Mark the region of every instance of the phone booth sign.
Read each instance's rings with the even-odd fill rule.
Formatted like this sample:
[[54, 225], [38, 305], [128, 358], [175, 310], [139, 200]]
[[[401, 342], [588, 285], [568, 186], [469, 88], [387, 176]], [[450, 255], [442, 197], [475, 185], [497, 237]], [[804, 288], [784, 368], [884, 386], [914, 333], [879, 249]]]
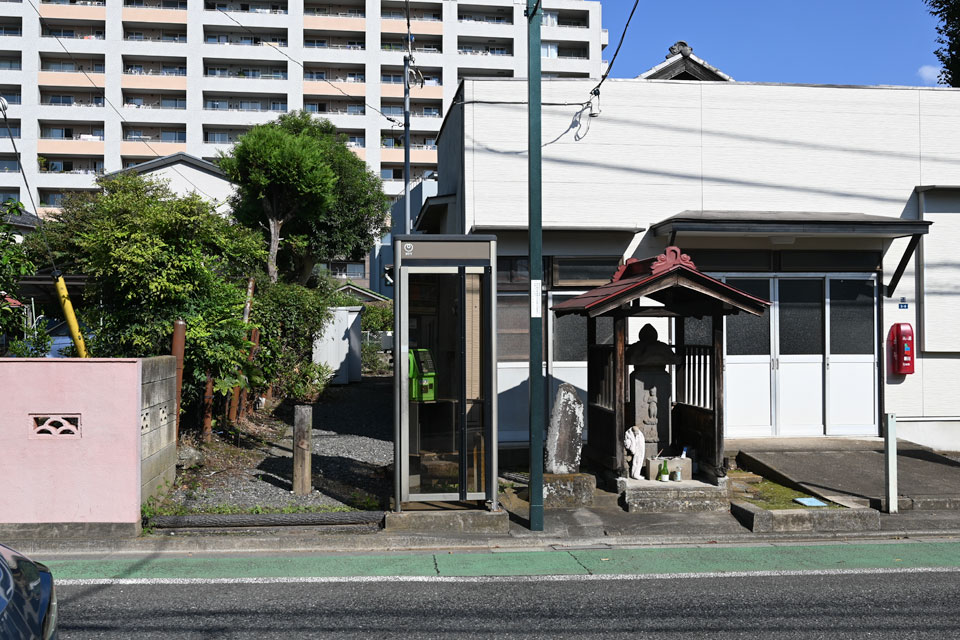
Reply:
[[395, 237], [395, 275], [398, 322], [395, 358], [395, 510], [405, 502], [430, 501], [485, 501], [489, 508], [496, 509], [497, 489], [496, 302], [496, 244], [494, 236], [407, 235]]
[[894, 359], [893, 366], [894, 373], [900, 375], [913, 374], [915, 370], [915, 344], [912, 326], [908, 323], [895, 323], [890, 330], [890, 340]]

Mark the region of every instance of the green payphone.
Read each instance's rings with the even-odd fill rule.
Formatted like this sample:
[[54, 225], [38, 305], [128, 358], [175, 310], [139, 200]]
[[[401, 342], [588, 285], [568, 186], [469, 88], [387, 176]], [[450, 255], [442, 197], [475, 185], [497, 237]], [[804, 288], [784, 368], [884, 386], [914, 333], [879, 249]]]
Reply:
[[410, 400], [414, 402], [432, 402], [436, 400], [436, 368], [429, 350], [425, 348], [414, 348], [409, 350], [409, 378]]
[[496, 241], [492, 236], [415, 235], [394, 237], [394, 261], [398, 327], [395, 339], [395, 510], [406, 502], [445, 501], [482, 501], [490, 508], [497, 509], [496, 269]]

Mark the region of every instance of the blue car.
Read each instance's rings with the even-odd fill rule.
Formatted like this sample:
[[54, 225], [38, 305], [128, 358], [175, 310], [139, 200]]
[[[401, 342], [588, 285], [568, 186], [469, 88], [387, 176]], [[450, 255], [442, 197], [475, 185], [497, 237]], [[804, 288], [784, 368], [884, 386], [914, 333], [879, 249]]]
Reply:
[[48, 640], [57, 637], [57, 599], [52, 575], [49, 569], [41, 563], [34, 562], [0, 543], [0, 639], [37, 639]]

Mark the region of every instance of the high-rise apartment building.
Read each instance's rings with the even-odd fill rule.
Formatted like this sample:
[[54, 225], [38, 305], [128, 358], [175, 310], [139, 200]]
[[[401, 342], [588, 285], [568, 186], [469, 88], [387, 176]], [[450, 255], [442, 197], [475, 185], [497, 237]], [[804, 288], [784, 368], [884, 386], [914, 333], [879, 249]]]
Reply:
[[[402, 191], [403, 143], [403, 71], [406, 25], [404, 0], [337, 1], [288, 0], [0, 0], [0, 92], [9, 104], [8, 116], [39, 211], [57, 206], [66, 192], [92, 188], [95, 175], [180, 151], [211, 160], [252, 125], [269, 121], [285, 111], [303, 108], [329, 119], [349, 138], [357, 153], [384, 177], [388, 194]], [[415, 60], [424, 82], [411, 91], [411, 157], [415, 179], [436, 169], [436, 136], [460, 78], [525, 76], [526, 72], [526, 2], [510, 0], [417, 0], [409, 3]], [[600, 3], [595, 0], [550, 0], [544, 3], [542, 62], [544, 77], [598, 77], [607, 34], [600, 28]], [[29, 203], [6, 130], [0, 134], [0, 200], [14, 197]]]

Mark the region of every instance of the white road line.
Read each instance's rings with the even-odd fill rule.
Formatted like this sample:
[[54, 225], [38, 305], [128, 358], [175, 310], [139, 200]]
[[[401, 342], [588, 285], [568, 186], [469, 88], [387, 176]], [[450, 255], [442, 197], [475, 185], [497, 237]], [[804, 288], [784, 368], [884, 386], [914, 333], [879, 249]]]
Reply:
[[117, 578], [61, 579], [55, 581], [58, 586], [133, 585], [203, 585], [224, 584], [375, 583], [469, 583], [611, 581], [735, 578], [797, 576], [819, 576], [936, 573], [960, 573], [960, 567], [917, 567], [913, 568], [878, 568], [756, 571], [644, 574], [580, 574], [558, 575], [484, 576], [355, 576], [333, 577], [248, 577], [226, 578]]

